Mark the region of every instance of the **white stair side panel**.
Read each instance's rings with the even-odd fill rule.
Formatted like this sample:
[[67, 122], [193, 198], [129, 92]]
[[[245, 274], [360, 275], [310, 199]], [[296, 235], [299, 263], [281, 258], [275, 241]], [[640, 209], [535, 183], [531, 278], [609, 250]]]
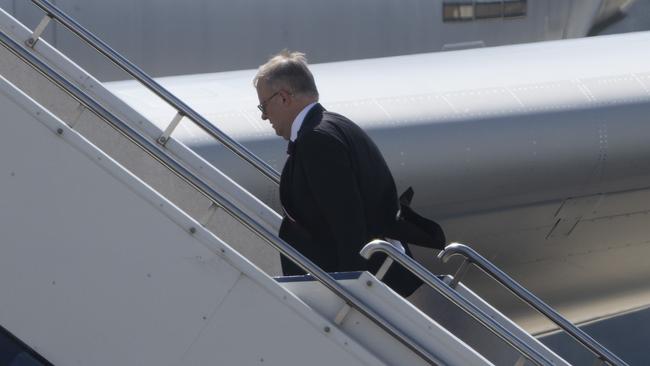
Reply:
[[[2, 47], [0, 54], [0, 72], [3, 76], [61, 119], [79, 130], [84, 136], [123, 164], [127, 163], [119, 157], [125, 151], [123, 142], [119, 144], [113, 141], [106, 141], [109, 137], [105, 123], [91, 113], [80, 108], [78, 103], [22, 63], [16, 64], [12, 57], [7, 57], [8, 53]], [[42, 39], [34, 47], [35, 54], [87, 93], [95, 98], [105, 107], [154, 141], [162, 133], [161, 129], [146, 119], [110, 92], [97, 80]], [[172, 139], [166, 144], [166, 148], [196, 174], [205, 178], [217, 191], [237, 204], [244, 212], [257, 219], [271, 231], [278, 232], [281, 218], [278, 214], [185, 146], [174, 139], [172, 134]], [[246, 233], [245, 229], [221, 210], [205, 225], [212, 230], [261, 268], [271, 274], [280, 274], [279, 256], [275, 251]], [[0, 8], [0, 29], [21, 44], [30, 36], [32, 32]], [[133, 167], [128, 166], [134, 173], [145, 180], [154, 179], [163, 184], [170, 184], [170, 177], [152, 175], [153, 170], [135, 171]], [[177, 196], [168, 198], [177, 203], [194, 201], [194, 197], [187, 197], [182, 189], [177, 189]], [[202, 213], [192, 217], [200, 219], [206, 215]], [[95, 139], [107, 142], [100, 145]], [[171, 120], [175, 112], [171, 112], [169, 120]]]
[[[389, 322], [401, 330], [430, 353], [436, 355], [440, 364], [451, 365], [493, 365], [489, 361], [465, 344], [451, 333], [424, 314], [373, 276], [367, 272], [361, 272], [358, 278], [339, 280], [341, 284]], [[366, 347], [392, 364], [418, 365], [427, 363], [412, 354], [404, 347], [394, 348], [384, 333], [375, 325], [355, 310], [351, 310], [341, 321], [341, 328], [361, 342]], [[335, 297], [320, 284], [312, 280], [295, 280], [289, 276], [282, 285], [294, 293], [328, 319], [334, 321], [344, 304], [340, 299]]]
[[[0, 231], [0, 324], [56, 365], [170, 365], [201, 364], [250, 365], [251, 354], [271, 365], [382, 365], [380, 361], [210, 233], [108, 157], [5, 80], [0, 77], [0, 104], [3, 132], [0, 136]], [[228, 354], [228, 363], [221, 363], [217, 349]], [[333, 328], [329, 335], [322, 332], [325, 324]], [[247, 344], [232, 341], [244, 339], [244, 331]]]
[[[327, 337], [335, 326], [326, 321], [322, 322], [319, 328], [309, 332], [305, 332], [301, 323], [295, 321], [295, 313], [288, 312], [285, 305], [280, 301], [265, 301], [259, 293], [265, 290], [247, 277], [243, 275], [231, 290], [230, 295], [220, 305], [219, 312], [210, 318], [200, 337], [188, 349], [182, 361], [182, 365], [203, 365], [207, 359], [219, 360], [218, 364], [229, 365], [346, 365], [353, 361], [355, 365], [361, 363], [357, 360], [351, 360], [350, 355], [331, 345], [323, 347], [323, 338]], [[375, 364], [400, 365], [385, 360], [381, 363], [377, 360]], [[333, 352], [324, 359], [322, 355], [329, 352]], [[330, 331], [325, 331], [326, 326]]]

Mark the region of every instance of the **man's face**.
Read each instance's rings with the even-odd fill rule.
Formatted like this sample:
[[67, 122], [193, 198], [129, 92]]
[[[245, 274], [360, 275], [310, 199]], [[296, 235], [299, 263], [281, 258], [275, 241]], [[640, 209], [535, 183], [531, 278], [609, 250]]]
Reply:
[[257, 85], [257, 91], [259, 103], [263, 110], [261, 117], [264, 120], [269, 120], [277, 135], [289, 140], [291, 131], [291, 126], [293, 119], [290, 115], [287, 103], [287, 98], [289, 97], [284, 90], [275, 91], [268, 86], [264, 81], [260, 80]]

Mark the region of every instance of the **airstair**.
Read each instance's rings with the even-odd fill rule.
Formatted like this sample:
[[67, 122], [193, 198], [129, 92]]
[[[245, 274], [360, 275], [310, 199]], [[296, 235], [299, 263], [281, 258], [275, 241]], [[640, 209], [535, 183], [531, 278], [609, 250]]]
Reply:
[[[453, 244], [440, 253], [440, 260], [462, 255], [465, 259], [457, 273], [439, 278], [388, 243], [375, 240], [360, 252], [366, 259], [379, 251], [388, 256], [383, 268], [401, 264], [421, 278], [437, 297], [447, 302], [449, 310], [419, 309], [381, 283], [381, 273], [326, 273], [276, 236], [281, 217], [173, 137], [174, 130], [183, 118], [196, 124], [273, 182], [280, 182], [276, 171], [225, 134], [64, 13], [45, 0], [31, 0], [46, 15], [33, 31], [0, 11], [0, 102], [3, 118], [0, 140], [0, 292], [0, 359], [9, 365], [257, 365], [564, 365], [568, 363], [464, 286], [461, 280], [468, 266], [476, 265], [550, 319], [590, 351], [601, 364], [626, 364], [465, 245]], [[51, 21], [57, 21], [176, 109], [167, 128], [162, 131], [104, 88], [102, 84], [39, 37]], [[307, 271], [307, 276], [273, 278], [279, 252]], [[463, 315], [472, 322], [453, 322]], [[479, 339], [467, 335], [486, 334]]]

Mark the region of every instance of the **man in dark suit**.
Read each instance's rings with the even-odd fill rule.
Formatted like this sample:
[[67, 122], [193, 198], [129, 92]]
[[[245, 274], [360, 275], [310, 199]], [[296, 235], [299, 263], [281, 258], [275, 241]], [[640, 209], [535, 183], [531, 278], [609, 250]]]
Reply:
[[[278, 135], [289, 141], [288, 158], [281, 174], [280, 199], [285, 213], [279, 233], [280, 237], [326, 271], [332, 272], [368, 270], [376, 271], [384, 259], [376, 257], [368, 262], [359, 255], [360, 249], [372, 239], [389, 237], [390, 228], [395, 225], [400, 207], [394, 180], [378, 148], [363, 130], [344, 116], [328, 111], [318, 103], [319, 94], [303, 53], [283, 51], [260, 67], [254, 81], [260, 103], [258, 107], [262, 113], [262, 119], [268, 120]], [[422, 282], [395, 264], [385, 276], [386, 283], [404, 296], [413, 292]], [[282, 266], [285, 275], [296, 275], [304, 273], [299, 267], [283, 257]]]

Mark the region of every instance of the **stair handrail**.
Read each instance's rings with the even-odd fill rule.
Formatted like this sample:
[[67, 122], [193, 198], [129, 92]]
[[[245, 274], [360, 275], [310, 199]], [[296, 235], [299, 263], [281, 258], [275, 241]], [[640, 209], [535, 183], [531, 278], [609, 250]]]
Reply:
[[384, 253], [391, 259], [397, 262], [421, 280], [427, 285], [435, 290], [474, 319], [485, 328], [500, 338], [505, 342], [514, 348], [524, 356], [536, 364], [550, 366], [555, 364], [554, 362], [529, 345], [474, 304], [469, 301], [443, 281], [434, 275], [422, 265], [386, 241], [377, 239], [372, 241], [364, 246], [360, 252], [361, 256], [368, 260], [376, 253]]
[[[37, 6], [46, 13], [46, 17], [57, 21], [80, 38], [97, 51], [106, 57], [117, 66], [133, 77], [176, 110], [177, 114], [172, 121], [168, 130], [159, 138], [159, 142], [164, 145], [167, 141], [171, 132], [180, 121], [182, 117], [186, 117], [193, 122], [211, 136], [215, 138], [232, 152], [250, 164], [278, 186], [281, 179], [279, 173], [272, 167], [249, 150], [212, 124], [200, 114], [191, 108], [181, 100], [158, 83], [142, 70], [62, 11], [46, 0], [30, 0]], [[38, 32], [28, 40], [28, 45], [33, 48], [47, 23], [47, 18], [43, 26], [37, 28]]]
[[[150, 139], [131, 127], [109, 111], [91, 97], [29, 51], [9, 37], [4, 31], [0, 31], [0, 44], [4, 45], [9, 51], [30, 65], [37, 71], [118, 131], [188, 184], [196, 189], [268, 244], [312, 276], [347, 304], [369, 319], [395, 339], [431, 365], [445, 365], [443, 362], [421, 345], [383, 317], [351, 292], [337, 282], [334, 278], [279, 237], [234, 204], [227, 198], [216, 191], [201, 177], [196, 175], [179, 163], [173, 155], [159, 144], [153, 143]], [[197, 229], [189, 227], [189, 232], [192, 233]], [[56, 133], [63, 134], [65, 130], [61, 129]], [[327, 326], [325, 332], [330, 331]]]
[[[625, 362], [561, 315], [547, 304], [518, 283], [511, 277], [497, 267], [469, 246], [458, 243], [451, 243], [445, 247], [445, 249], [438, 254], [438, 258], [447, 263], [451, 257], [458, 255], [464, 257], [464, 261], [460, 266], [466, 268], [470, 265], [474, 265], [503, 286], [520, 299], [528, 304], [561, 328], [581, 344], [597, 356], [602, 362], [606, 362], [615, 366], [628, 366]], [[453, 278], [456, 284], [461, 278]]]

